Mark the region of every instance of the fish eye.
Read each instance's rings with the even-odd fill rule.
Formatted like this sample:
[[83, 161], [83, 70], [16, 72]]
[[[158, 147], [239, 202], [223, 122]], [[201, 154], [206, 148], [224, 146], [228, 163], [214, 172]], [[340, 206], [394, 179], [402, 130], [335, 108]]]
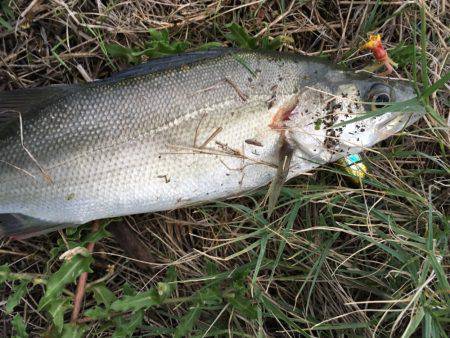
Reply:
[[394, 96], [394, 92], [393, 88], [385, 84], [377, 83], [372, 86], [369, 90], [367, 96], [367, 101], [371, 103], [371, 110], [373, 111], [377, 109], [380, 109], [386, 106], [386, 104], [395, 100]]
[[390, 102], [390, 96], [386, 93], [383, 93], [374, 95], [372, 100], [375, 104], [377, 108], [381, 108], [385, 106], [386, 105], [382, 103]]

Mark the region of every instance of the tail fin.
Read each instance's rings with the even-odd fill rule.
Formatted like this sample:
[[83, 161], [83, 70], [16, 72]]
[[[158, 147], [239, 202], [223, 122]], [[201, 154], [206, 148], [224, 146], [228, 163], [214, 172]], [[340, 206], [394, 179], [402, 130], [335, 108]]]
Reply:
[[41, 220], [20, 214], [0, 214], [0, 237], [6, 236], [10, 236], [16, 239], [23, 239], [36, 236], [59, 229], [67, 226], [68, 225], [57, 224], [53, 224], [47, 221]]

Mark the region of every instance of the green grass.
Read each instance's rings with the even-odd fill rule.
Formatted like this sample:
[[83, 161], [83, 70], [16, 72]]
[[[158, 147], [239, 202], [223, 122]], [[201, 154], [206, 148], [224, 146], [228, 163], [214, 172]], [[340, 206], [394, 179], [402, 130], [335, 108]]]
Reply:
[[[450, 172], [444, 92], [450, 76], [444, 69], [436, 82], [430, 71], [433, 60], [430, 56], [439, 40], [433, 35], [434, 27], [423, 7], [411, 5], [398, 12], [378, 1], [363, 13], [359, 35], [346, 40], [348, 51], [342, 53], [345, 64], [354, 66], [353, 55], [366, 33], [377, 29], [387, 20], [402, 18], [408, 34], [404, 41], [390, 40], [392, 57], [400, 62], [398, 71], [417, 82], [418, 98], [411, 102], [411, 108], [426, 107], [426, 120], [390, 139], [362, 156], [370, 172], [359, 185], [354, 185], [343, 168], [329, 164], [310, 175], [293, 179], [282, 188], [278, 204], [270, 217], [260, 203], [268, 192], [266, 187], [244, 197], [165, 213], [127, 218], [154, 259], [145, 271], [121, 251], [109, 232], [107, 221], [93, 234], [89, 225], [25, 241], [0, 241], [0, 310], [2, 321], [0, 332], [5, 336], [23, 337], [41, 335], [56, 337], [112, 336], [119, 337], [139, 336], [210, 337], [263, 337], [267, 336], [316, 337], [356, 336], [447, 337], [450, 316], [449, 253], [448, 176]], [[270, 10], [277, 11], [271, 21], [284, 14], [282, 29], [275, 25], [259, 38], [253, 38], [265, 25], [257, 23], [260, 11], [269, 17], [266, 1], [247, 11], [243, 9], [224, 14], [229, 8], [219, 8], [205, 15], [205, 26], [188, 26], [190, 31], [175, 27], [168, 29], [147, 29], [144, 33], [115, 35], [100, 26], [109, 24], [108, 17], [91, 18], [80, 10], [78, 20], [87, 25], [80, 28], [93, 42], [83, 47], [97, 50], [102, 71], [141, 62], [148, 58], [225, 44], [252, 49], [279, 49], [284, 43], [291, 47], [307, 49], [300, 39], [313, 43], [318, 39], [331, 48], [330, 31], [325, 35], [315, 31], [286, 38], [284, 29], [298, 29], [301, 9], [309, 17], [315, 15], [301, 3], [288, 14], [289, 2], [284, 1]], [[74, 70], [77, 63], [62, 57], [70, 39], [62, 35], [50, 43], [51, 64], [61, 66], [61, 73]], [[77, 278], [86, 270], [89, 274], [81, 322], [70, 324]], [[0, 19], [0, 26], [7, 31], [14, 27], [13, 22], [21, 11], [0, 1], [1, 7], [9, 9]], [[60, 255], [76, 248], [84, 248], [90, 242], [96, 242], [93, 255], [82, 249], [72, 259], [59, 259]], [[321, 20], [333, 21], [337, 13], [321, 10]], [[122, 14], [113, 3], [104, 9], [109, 14]], [[95, 63], [86, 60], [84, 67], [93, 71]], [[357, 118], [362, 119], [385, 112], [380, 110]], [[66, 12], [60, 6], [55, 21]], [[199, 36], [191, 34], [192, 29], [199, 29]]]

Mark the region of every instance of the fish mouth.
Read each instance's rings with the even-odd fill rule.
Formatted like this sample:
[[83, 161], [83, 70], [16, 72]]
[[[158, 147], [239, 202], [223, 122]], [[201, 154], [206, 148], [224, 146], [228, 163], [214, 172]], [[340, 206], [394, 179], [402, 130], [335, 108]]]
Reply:
[[[396, 132], [397, 130], [401, 130], [405, 128], [415, 121], [411, 121], [414, 113], [393, 113], [393, 115], [384, 120], [377, 125], [377, 129], [386, 131], [387, 132]], [[404, 116], [407, 115], [409, 116]]]
[[418, 95], [417, 95], [411, 82], [405, 82], [395, 81], [388, 84], [390, 86], [396, 98], [392, 103], [393, 111], [382, 115], [381, 120], [376, 125], [375, 130], [379, 130], [391, 134], [398, 132], [410, 126], [422, 117], [425, 113], [425, 108], [421, 103]]

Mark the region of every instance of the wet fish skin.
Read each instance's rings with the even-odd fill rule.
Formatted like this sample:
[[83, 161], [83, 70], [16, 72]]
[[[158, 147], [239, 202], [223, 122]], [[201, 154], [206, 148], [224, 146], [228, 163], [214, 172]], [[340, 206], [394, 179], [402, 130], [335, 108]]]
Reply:
[[[382, 81], [342, 71], [321, 61], [289, 54], [221, 50], [202, 53], [193, 53], [151, 62], [108, 79], [88, 84], [56, 87], [0, 94], [0, 110], [21, 110], [22, 124], [16, 119], [0, 130], [0, 223], [0, 235], [22, 234], [53, 229], [55, 225], [74, 225], [109, 217], [172, 209], [194, 203], [238, 195], [271, 182], [277, 170], [278, 144], [282, 130], [295, 148], [288, 177], [295, 176], [351, 153], [357, 153], [403, 128], [418, 119], [422, 113], [389, 113], [335, 129], [331, 126], [366, 112], [367, 105], [360, 103], [374, 85]], [[392, 82], [390, 87], [399, 102], [415, 96], [411, 85]], [[294, 101], [287, 117], [278, 128], [273, 125], [274, 116]], [[31, 107], [20, 100], [25, 97], [31, 98]]]

